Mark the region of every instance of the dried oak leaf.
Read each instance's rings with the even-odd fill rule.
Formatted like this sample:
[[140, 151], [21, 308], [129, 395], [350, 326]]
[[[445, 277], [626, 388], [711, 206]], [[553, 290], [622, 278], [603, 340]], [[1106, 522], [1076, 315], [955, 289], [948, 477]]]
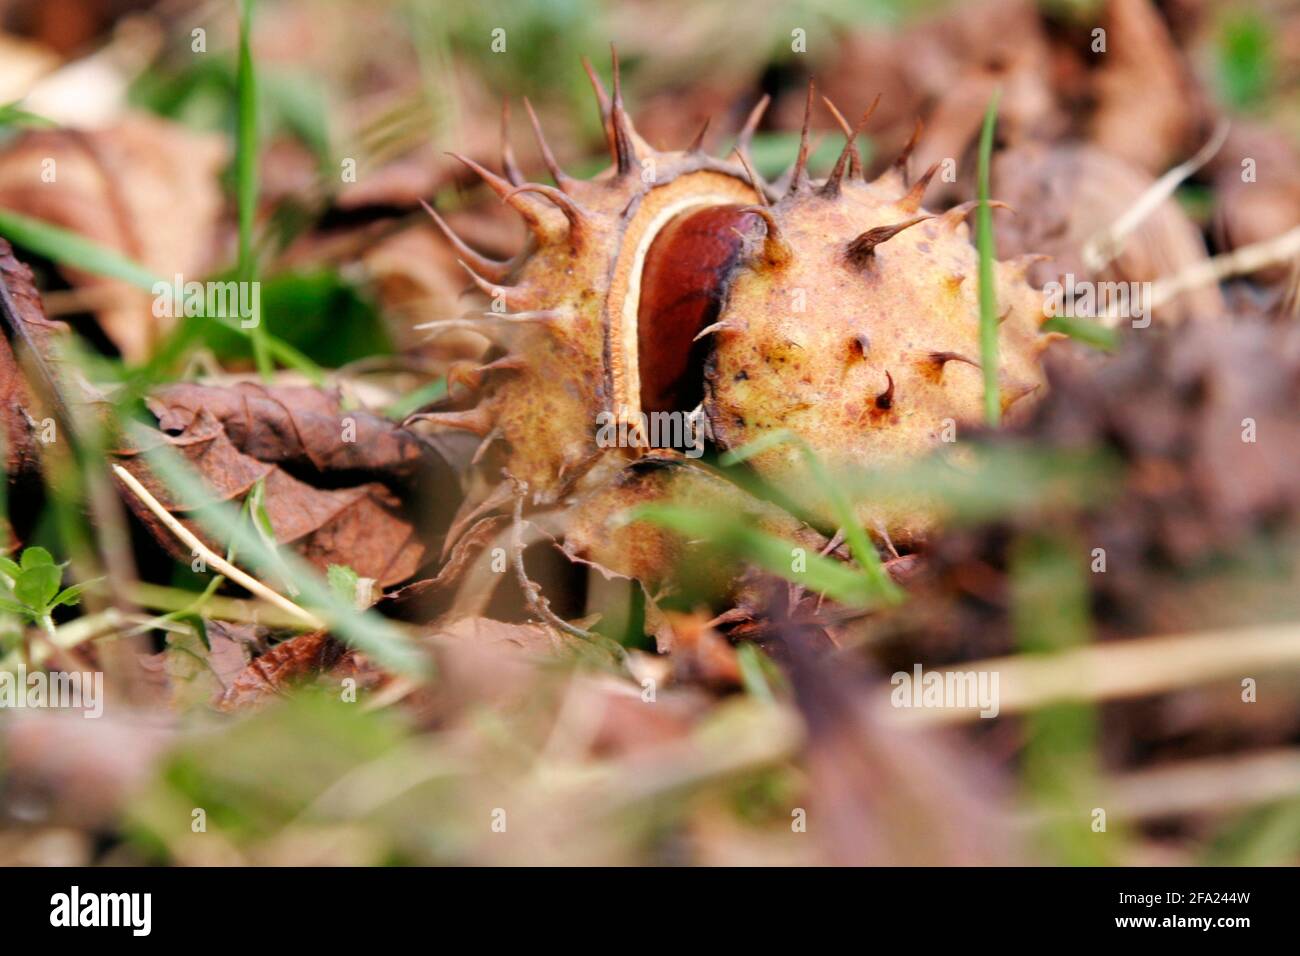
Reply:
[[1148, 0], [1108, 0], [1104, 22], [1106, 48], [1090, 80], [1096, 105], [1090, 123], [1090, 139], [1099, 147], [1154, 175], [1193, 152], [1196, 145], [1193, 141], [1199, 124], [1199, 91], [1160, 14]]
[[[879, 91], [881, 98], [870, 125], [877, 167], [892, 162], [914, 131], [916, 120], [925, 119], [924, 131], [909, 165], [915, 170], [925, 170], [932, 162], [949, 157], [962, 157], [975, 140], [994, 87], [1000, 88], [999, 137], [1012, 142], [1057, 132], [1066, 122], [1050, 89], [1053, 54], [1038, 11], [1030, 0], [984, 0], [924, 19], [900, 32], [854, 30], [844, 35], [832, 58], [816, 73], [820, 89], [853, 120]], [[785, 97], [775, 113], [778, 128], [798, 128], [802, 120], [803, 92]], [[929, 198], [942, 200], [946, 185], [935, 181]]]
[[7, 241], [0, 239], [0, 307], [5, 313], [5, 335], [0, 341], [0, 419], [3, 425], [6, 453], [5, 466], [7, 475], [14, 477], [39, 474], [40, 462], [29, 390], [8, 338], [15, 335], [37, 348], [45, 344], [45, 336], [61, 327], [46, 320], [33, 282], [31, 270], [13, 256], [11, 247]]
[[[385, 314], [393, 317], [392, 325], [397, 344], [403, 351], [449, 359], [476, 358], [483, 353], [487, 343], [481, 335], [465, 329], [432, 338], [414, 328], [421, 323], [461, 313], [466, 305], [461, 298], [469, 286], [468, 276], [458, 262], [456, 252], [431, 222], [378, 237], [366, 245], [359, 257], [366, 270], [378, 302]], [[499, 224], [499, 212], [493, 207], [480, 211], [447, 214], [445, 218], [453, 230], [473, 246], [508, 258], [520, 244], [516, 223]]]
[[1002, 865], [1020, 860], [1024, 851], [999, 807], [1005, 804], [992, 765], [975, 753], [937, 734], [922, 734], [886, 724], [868, 702], [871, 675], [855, 660], [825, 646], [821, 629], [786, 619], [778, 602], [773, 611], [773, 639], [783, 647], [787, 673], [805, 726], [804, 769], [808, 776], [808, 799], [822, 825], [820, 833], [825, 860], [833, 865]]
[[[1183, 567], [1243, 548], [1255, 534], [1300, 525], [1300, 336], [1294, 327], [1239, 319], [1234, 322], [1195, 322], [1155, 335], [1135, 335], [1115, 357], [1093, 370], [1049, 356], [1050, 392], [1027, 432], [1042, 445], [1075, 445], [1088, 440], [1115, 448], [1130, 464], [1129, 486], [1123, 499], [1108, 508], [1100, 520], [1106, 536], [1128, 542], [1175, 565]], [[1096, 575], [1117, 580], [1123, 575]]]
[[[223, 201], [218, 179], [226, 159], [226, 148], [221, 138], [197, 134], [171, 122], [134, 114], [108, 128], [90, 131], [68, 129], [27, 131], [0, 151], [0, 207], [53, 223], [117, 251], [147, 267], [164, 280], [180, 274], [188, 279], [200, 277], [210, 266]], [[93, 292], [94, 311], [106, 334], [128, 360], [144, 360], [166, 328], [153, 314], [151, 294], [116, 280], [68, 268], [63, 272], [76, 288]]]
[[[157, 432], [156, 443], [170, 445], [193, 465], [217, 500], [241, 501], [260, 479], [263, 483], [265, 510], [277, 542], [296, 549], [303, 557], [322, 569], [331, 564], [349, 565], [362, 577], [374, 578], [383, 587], [408, 579], [422, 563], [426, 551], [411, 522], [402, 516], [400, 499], [382, 483], [374, 482], [337, 489], [321, 489], [302, 481], [275, 465], [261, 461], [236, 449], [216, 417], [205, 408], [176, 436]], [[141, 456], [148, 446], [118, 451], [121, 463], [166, 507], [220, 554], [225, 546], [209, 538], [204, 528], [184, 516], [206, 502], [182, 500], [154, 476]], [[191, 556], [134, 495], [126, 494], [129, 505], [160, 542], [180, 560], [190, 561]]]
[[[709, 622], [709, 615], [699, 612], [686, 613], [667, 611], [654, 614], [657, 649], [671, 657], [673, 678], [682, 682], [695, 682], [722, 687], [735, 687], [741, 684], [741, 673], [734, 648]], [[648, 610], [648, 622], [652, 619]]]
[[250, 382], [219, 386], [189, 383], [168, 384], [152, 392], [147, 403], [161, 430], [173, 435], [185, 432], [205, 410], [217, 420], [236, 449], [261, 461], [325, 472], [364, 471], [398, 479], [411, 479], [423, 468], [436, 468], [442, 464], [418, 436], [373, 413], [358, 409], [343, 409], [338, 392], [311, 387], [267, 386]]
[[[992, 168], [992, 194], [1026, 214], [1002, 217], [997, 226], [998, 253], [1002, 258], [1040, 254], [1051, 258], [1029, 265], [1028, 278], [1036, 287], [1070, 274], [1078, 281], [1148, 282], [1175, 275], [1207, 259], [1206, 245], [1199, 230], [1173, 198], [1162, 202], [1124, 243], [1118, 256], [1097, 275], [1085, 265], [1081, 251], [1087, 242], [1121, 218], [1155, 181], [1151, 175], [1126, 161], [1085, 143], [1065, 143], [1053, 146], [1032, 144], [998, 153]], [[1225, 306], [1217, 286], [1207, 286], [1176, 298], [1162, 308], [1160, 316], [1171, 321], [1220, 315]]]
[[[241, 501], [260, 479], [264, 482], [264, 505], [277, 541], [292, 547], [320, 568], [342, 563], [386, 586], [408, 579], [422, 563], [426, 549], [412, 522], [402, 514], [401, 499], [383, 483], [374, 480], [336, 488], [318, 488], [280, 468], [278, 462], [331, 473], [334, 480], [359, 474], [401, 480], [422, 474], [422, 468], [436, 471], [442, 462], [422, 449], [418, 440], [385, 421], [359, 411], [342, 415], [335, 395], [306, 389], [210, 388], [177, 384], [164, 389], [151, 403], [167, 431], [154, 431], [152, 441], [118, 451], [119, 461], [169, 510], [182, 519], [206, 501], [182, 501], [153, 476], [140, 454], [153, 446], [170, 445], [194, 466], [217, 501]], [[6, 325], [26, 342], [30, 354], [49, 369], [51, 381], [61, 371], [54, 338], [67, 332], [65, 324], [45, 319], [29, 270], [14, 259], [8, 244], [0, 240], [0, 276]], [[11, 473], [35, 458], [30, 429], [19, 404], [7, 404], [4, 422], [9, 440]], [[122, 489], [131, 508], [164, 546], [187, 564], [192, 557], [134, 495]], [[98, 397], [78, 381], [65, 383], [68, 402], [85, 403]], [[9, 363], [9, 378], [0, 378], [0, 388], [10, 399], [23, 393], [16, 367]], [[248, 447], [278, 463], [264, 461], [235, 447], [216, 413], [221, 414]], [[201, 526], [189, 526], [220, 554], [225, 544], [211, 540]], [[4, 353], [0, 353], [0, 374], [5, 370]]]
[[168, 634], [166, 649], [156, 654], [142, 656], [139, 662], [149, 681], [174, 710], [198, 704], [215, 704], [247, 666], [253, 655], [262, 647], [266, 631], [253, 625], [230, 623], [213, 620], [205, 622], [206, 647], [197, 634]]
[[237, 672], [217, 702], [218, 709], [229, 712], [261, 706], [300, 683], [326, 674], [343, 671], [342, 676], [352, 676], [358, 672], [354, 652], [323, 630], [296, 636], [276, 645]]
[[[1090, 450], [1108, 455], [1122, 466], [1122, 483], [1107, 500], [1038, 513], [1022, 514], [968, 528], [949, 528], [932, 539], [906, 611], [892, 617], [907, 622], [877, 646], [890, 648], [885, 666], [910, 667], [915, 660], [951, 661], [1013, 653], [1010, 582], [1012, 543], [1024, 534], [1071, 532], [1077, 540], [1104, 553], [1109, 573], [1085, 574], [1098, 636], [1145, 635], [1252, 623], [1286, 605], [1270, 589], [1295, 595], [1293, 560], [1285, 558], [1300, 529], [1300, 333], [1294, 325], [1238, 319], [1214, 322], [1199, 321], [1131, 333], [1113, 358], [1083, 361], [1067, 350], [1050, 350], [1046, 357], [1050, 391], [1018, 433], [989, 434], [975, 439], [1008, 448], [1030, 447], [1041, 453]], [[873, 641], [892, 630], [885, 615], [872, 621]], [[1258, 602], [1242, 595], [1260, 593]]]
[[[1233, 249], [1274, 238], [1300, 225], [1300, 152], [1285, 132], [1258, 125], [1238, 122], [1231, 129], [1224, 147], [1211, 163], [1215, 198], [1214, 239], [1223, 249]], [[1270, 281], [1286, 277], [1288, 266], [1284, 264], [1261, 271], [1260, 278]]]
[[160, 759], [175, 741], [176, 729], [170, 716], [109, 704], [100, 719], [86, 720], [78, 714], [56, 710], [24, 709], [10, 712], [0, 724], [0, 744], [5, 756], [5, 804], [7, 808], [24, 806], [40, 813], [46, 824], [63, 824], [89, 830], [112, 827], [125, 804], [155, 773]]

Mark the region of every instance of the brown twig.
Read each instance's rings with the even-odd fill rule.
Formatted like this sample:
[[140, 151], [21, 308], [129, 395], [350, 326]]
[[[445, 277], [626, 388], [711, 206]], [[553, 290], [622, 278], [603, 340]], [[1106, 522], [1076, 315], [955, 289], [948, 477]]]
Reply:
[[258, 580], [215, 553], [177, 519], [128, 471], [120, 465], [114, 464], [112, 468], [114, 473], [139, 500], [180, 540], [203, 558], [208, 564], [224, 575], [270, 603], [294, 616], [313, 630], [324, 630], [327, 626], [326, 622], [268, 587]]

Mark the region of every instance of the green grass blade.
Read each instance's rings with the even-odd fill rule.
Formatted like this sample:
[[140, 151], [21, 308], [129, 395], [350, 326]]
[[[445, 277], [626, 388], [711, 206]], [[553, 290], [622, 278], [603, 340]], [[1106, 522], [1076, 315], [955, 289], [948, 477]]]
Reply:
[[150, 292], [160, 280], [150, 269], [76, 233], [40, 220], [6, 210], [0, 210], [0, 234], [15, 244], [61, 264], [121, 280]]
[[[263, 332], [263, 341], [270, 354], [285, 366], [300, 371], [315, 384], [322, 384], [325, 380], [324, 372], [314, 361], [295, 347], [284, 341]], [[224, 324], [231, 328], [239, 328], [239, 323], [233, 320], [225, 320]]]
[[1092, 450], [1038, 449], [1022, 445], [1009, 447], [967, 446], [960, 456], [938, 452], [904, 465], [846, 475], [844, 482], [851, 496], [885, 505], [921, 507], [943, 516], [944, 524], [967, 526], [981, 522], [1000, 521], [1019, 515], [1057, 513], [1105, 502], [1116, 492], [1123, 469], [1111, 454]]
[[1115, 351], [1119, 345], [1119, 337], [1116, 331], [1095, 321], [1078, 317], [1056, 316], [1043, 323], [1042, 330], [1060, 332], [1079, 342], [1107, 352]]
[[986, 422], [992, 427], [1000, 424], [1001, 406], [998, 379], [998, 339], [999, 321], [996, 288], [995, 253], [991, 207], [989, 203], [989, 172], [994, 129], [996, 121], [1000, 91], [995, 91], [985, 115], [979, 146], [978, 176], [977, 243], [979, 262], [980, 345], [984, 385], [984, 401]]
[[[274, 553], [247, 522], [240, 520], [240, 511], [227, 502], [212, 500], [212, 491], [193, 467], [171, 448], [157, 445], [146, 454], [150, 468], [182, 500], [210, 502], [189, 515], [217, 536], [228, 541], [262, 576], [271, 577], [286, 568], [306, 605], [325, 615], [332, 632], [390, 669], [413, 676], [426, 676], [429, 668], [429, 658], [396, 625], [372, 611], [360, 612], [335, 594], [322, 574], [295, 552]], [[149, 437], [146, 432], [140, 436], [142, 446]]]
[[20, 106], [21, 100], [17, 100], [0, 106], [0, 128], [10, 127], [40, 129], [48, 129], [57, 128], [58, 124], [52, 120], [26, 110]]
[[[1031, 802], [1044, 812], [1036, 835], [1061, 864], [1078, 866], [1114, 864], [1126, 837], [1122, 829], [1111, 829], [1106, 840], [1098, 840], [1085, 815], [1087, 808], [1104, 807], [1101, 791], [1099, 744], [1099, 717], [1095, 703], [1081, 700], [1056, 702], [1028, 714], [1024, 721], [1025, 745], [1020, 772], [1023, 787]], [[1019, 649], [1027, 655], [1053, 655], [1088, 644], [1093, 639], [1086, 568], [1080, 555], [1086, 553], [1082, 543], [1067, 536], [1040, 533], [1022, 536], [1013, 544], [1011, 556], [1011, 611], [1013, 628]]]
[[[35, 218], [7, 210], [0, 210], [0, 234], [15, 245], [57, 263], [119, 280], [145, 291], [154, 292], [156, 286], [164, 281], [147, 267], [77, 233]], [[257, 330], [245, 329], [237, 319], [224, 316], [210, 316], [212, 320], [245, 337], [260, 331], [265, 345], [269, 352], [285, 366], [295, 368], [318, 384], [324, 380], [324, 374], [318, 365], [296, 348], [268, 334], [259, 326]], [[176, 342], [178, 351], [186, 344], [183, 337]], [[174, 335], [181, 336], [184, 322]]]
[[444, 398], [447, 394], [447, 383], [445, 378], [439, 378], [397, 399], [384, 409], [383, 413], [386, 417], [399, 421], [423, 407]]
[[854, 557], [873, 592], [890, 603], [898, 603], [902, 598], [902, 592], [888, 575], [880, 561], [878, 553], [854, 513], [847, 497], [811, 447], [799, 436], [787, 430], [782, 429], [770, 433], [742, 447], [724, 454], [719, 463], [726, 466], [741, 462], [761, 452], [783, 444], [793, 445], [799, 450], [816, 485], [829, 501]]
[[[251, 35], [254, 0], [242, 0], [240, 11], [240, 39], [238, 63], [238, 123], [236, 165], [238, 224], [238, 274], [240, 283], [257, 282], [257, 269], [253, 239], [253, 228], [257, 209], [258, 179], [257, 84], [252, 58]], [[274, 366], [263, 323], [259, 315], [250, 332], [255, 363], [263, 379], [268, 380], [273, 376]]]
[[762, 568], [785, 579], [850, 606], [870, 606], [878, 602], [881, 596], [876, 588], [859, 572], [836, 560], [813, 553], [804, 555], [805, 570], [794, 571], [792, 559], [793, 542], [754, 528], [747, 516], [738, 514], [719, 514], [708, 510], [664, 504], [642, 505], [628, 512], [629, 522], [646, 521], [668, 528], [689, 539], [706, 541], [734, 558]]
[[775, 696], [767, 679], [765, 668], [768, 664], [762, 651], [754, 643], [746, 641], [736, 648], [736, 658], [740, 672], [742, 684], [747, 693], [767, 704], [775, 703]]

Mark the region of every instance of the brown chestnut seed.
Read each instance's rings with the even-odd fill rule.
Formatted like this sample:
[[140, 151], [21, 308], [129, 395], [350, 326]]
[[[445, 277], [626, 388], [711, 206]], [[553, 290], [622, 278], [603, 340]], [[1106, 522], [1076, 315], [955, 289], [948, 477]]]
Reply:
[[759, 216], [738, 206], [714, 206], [681, 214], [666, 225], [652, 243], [644, 260], [639, 310], [638, 343], [642, 411], [647, 414], [658, 411], [691, 412], [703, 399], [703, 364], [712, 346], [707, 337], [696, 341], [699, 332], [716, 321], [730, 276], [744, 252], [745, 235], [757, 227]]

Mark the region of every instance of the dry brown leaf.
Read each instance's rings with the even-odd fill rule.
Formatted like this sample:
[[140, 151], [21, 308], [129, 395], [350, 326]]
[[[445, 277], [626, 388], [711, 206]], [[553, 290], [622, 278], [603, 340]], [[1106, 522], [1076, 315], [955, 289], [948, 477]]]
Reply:
[[[460, 299], [469, 280], [463, 269], [457, 264], [455, 252], [444, 238], [436, 233], [432, 224], [418, 228], [406, 229], [371, 245], [362, 256], [362, 261], [371, 277], [376, 296], [385, 313], [396, 318], [395, 330], [399, 343], [409, 349], [427, 344], [428, 336], [413, 329], [421, 323], [459, 314], [466, 306]], [[448, 358], [475, 358], [483, 352], [486, 342], [482, 337], [469, 331], [439, 338], [436, 344]]]
[[[3, 424], [6, 453], [5, 468], [11, 477], [39, 474], [40, 462], [29, 389], [7, 338], [17, 330], [6, 327], [0, 342], [0, 400], [3, 404], [0, 415]], [[31, 269], [13, 257], [11, 245], [0, 238], [0, 282], [3, 286], [1, 308], [15, 313], [12, 319], [18, 330], [28, 330], [30, 335], [39, 337], [36, 342], [43, 342], [50, 325], [44, 317], [38, 294], [33, 286]]]
[[[1064, 144], [1056, 146], [1032, 145], [1001, 152], [993, 163], [991, 192], [1020, 212], [999, 218], [996, 230], [999, 257], [1005, 259], [1020, 255], [1042, 254], [1052, 258], [1032, 265], [1027, 276], [1037, 287], [1071, 273], [1077, 281], [1146, 282], [1175, 275], [1207, 258], [1204, 239], [1174, 199], [1165, 200], [1125, 242], [1119, 255], [1097, 276], [1083, 263], [1082, 246], [1118, 220], [1155, 181], [1152, 176], [1124, 161], [1087, 144]], [[1225, 308], [1218, 289], [1212, 286], [1179, 297], [1164, 307], [1160, 315], [1170, 320], [1217, 316]]]
[[78, 714], [48, 710], [22, 710], [9, 715], [0, 724], [0, 743], [5, 755], [5, 809], [37, 816], [48, 824], [64, 823], [85, 829], [111, 825], [127, 797], [150, 778], [175, 735], [172, 719], [155, 714], [146, 715], [121, 707], [115, 712], [111, 702], [101, 719], [85, 720]]
[[[224, 500], [240, 500], [259, 479], [264, 481], [266, 511], [279, 542], [291, 545], [316, 565], [344, 564], [387, 587], [409, 578], [424, 560], [423, 529], [442, 530], [453, 506], [445, 491], [455, 483], [445, 462], [427, 443], [394, 423], [361, 409], [343, 409], [338, 393], [307, 387], [268, 387], [250, 382], [224, 386], [183, 383], [161, 387], [148, 401], [167, 440], [194, 462], [216, 494]], [[168, 508], [191, 510], [197, 503], [181, 501], [137, 474]], [[426, 506], [413, 520], [405, 517], [403, 497], [422, 500]]]
[[663, 619], [655, 634], [659, 652], [671, 655], [674, 679], [683, 682], [695, 682], [724, 687], [735, 687], [741, 684], [741, 675], [734, 648], [722, 635], [709, 624], [709, 615], [697, 612], [693, 613], [663, 612]]
[[[998, 133], [1004, 142], [1019, 142], [1031, 137], [1058, 133], [1065, 123], [1050, 88], [1052, 52], [1035, 5], [1029, 0], [986, 0], [980, 3], [965, 4], [897, 33], [854, 31], [845, 36], [834, 56], [816, 76], [825, 93], [851, 118], [860, 113], [879, 92], [882, 98], [869, 126], [877, 169], [892, 162], [913, 131], [916, 119], [925, 119], [924, 132], [910, 163], [914, 170], [923, 170], [935, 161], [950, 157], [960, 161], [973, 143], [994, 88], [1002, 88]], [[799, 128], [803, 94], [783, 100], [776, 114], [778, 127]], [[951, 186], [937, 181], [928, 195], [934, 201], [942, 200]]]
[[[152, 270], [161, 280], [170, 281], [179, 273], [188, 281], [200, 279], [213, 263], [216, 228], [223, 204], [218, 177], [226, 161], [226, 147], [222, 138], [197, 134], [179, 125], [154, 117], [131, 115], [110, 128], [90, 132], [68, 129], [31, 131], [21, 135], [0, 152], [0, 207], [61, 226], [118, 252]], [[146, 359], [170, 321], [154, 318], [152, 294], [116, 280], [68, 268], [63, 270], [74, 287], [95, 291], [96, 313], [106, 335], [129, 361]]]
[[296, 636], [276, 645], [264, 654], [252, 660], [236, 673], [217, 703], [218, 709], [229, 712], [260, 706], [285, 693], [298, 683], [330, 672], [355, 658], [353, 652], [325, 632], [313, 632]]
[[[217, 420], [205, 409], [177, 436], [158, 433], [157, 442], [170, 444], [196, 468], [218, 501], [240, 501], [260, 479], [264, 484], [264, 507], [278, 543], [290, 546], [322, 570], [332, 564], [349, 565], [362, 577], [373, 578], [383, 587], [408, 579], [423, 562], [425, 550], [412, 523], [401, 516], [401, 501], [378, 481], [337, 489], [320, 489], [298, 479], [277, 466], [262, 462], [236, 449]], [[164, 505], [220, 554], [225, 545], [212, 540], [203, 527], [184, 517], [204, 502], [180, 499], [154, 476], [141, 456], [147, 447], [119, 451], [120, 462]], [[179, 560], [191, 561], [192, 557], [134, 495], [127, 495], [129, 505], [155, 536]]]
[[234, 447], [260, 461], [319, 472], [364, 471], [406, 481], [414, 480], [423, 468], [437, 468], [442, 464], [418, 436], [375, 414], [361, 409], [343, 409], [337, 392], [312, 387], [266, 386], [251, 381], [226, 386], [180, 383], [165, 385], [152, 392], [147, 403], [164, 432], [178, 435], [188, 430], [205, 410], [220, 423]]
[[211, 705], [216, 703], [263, 645], [266, 631], [251, 625], [230, 623], [212, 620], [205, 623], [206, 647], [197, 634], [169, 633], [166, 650], [140, 658], [140, 664], [149, 681], [173, 710], [183, 710], [196, 705]]
[[[1300, 224], [1300, 152], [1288, 136], [1279, 131], [1252, 124], [1236, 124], [1230, 132], [1227, 142], [1212, 164], [1215, 205], [1214, 238], [1223, 249], [1228, 250], [1250, 245], [1279, 236]], [[1288, 267], [1280, 266], [1263, 271], [1261, 278], [1273, 282], [1286, 276]]]
[[1195, 136], [1199, 124], [1198, 92], [1186, 65], [1159, 13], [1148, 0], [1109, 0], [1104, 21], [1106, 48], [1091, 79], [1096, 106], [1090, 122], [1090, 138], [1098, 147], [1156, 176], [1196, 150]]
[[816, 830], [824, 858], [835, 865], [1000, 865], [1015, 861], [1020, 853], [1019, 842], [1009, 827], [987, 766], [939, 735], [901, 734], [896, 727], [885, 727], [866, 704], [865, 680], [853, 661], [814, 649], [825, 639], [813, 628], [785, 621], [776, 625], [797, 704], [807, 728], [805, 758], [809, 781], [809, 815], [821, 821]]
[[[194, 466], [217, 501], [240, 501], [262, 480], [266, 513], [279, 544], [290, 546], [323, 570], [331, 564], [350, 565], [359, 575], [388, 586], [410, 578], [421, 565], [427, 550], [413, 521], [403, 516], [402, 499], [378, 480], [356, 482], [359, 477], [410, 481], [432, 468], [441, 477], [441, 460], [396, 426], [360, 411], [350, 413], [359, 448], [348, 448], [337, 396], [308, 389], [212, 388], [182, 385], [164, 389], [152, 404], [173, 434], [157, 430], [151, 446], [121, 448], [117, 454], [125, 467], [168, 509], [182, 518], [205, 502], [180, 499], [153, 475], [140, 454], [150, 447], [170, 445]], [[67, 333], [65, 325], [45, 319], [28, 270], [12, 258], [7, 245], [0, 246], [0, 275], [9, 291], [13, 322], [52, 379], [59, 371], [53, 337]], [[212, 409], [226, 415], [243, 442], [276, 461], [329, 475], [331, 483], [352, 482], [342, 487], [318, 488], [272, 463], [247, 455], [234, 445]], [[129, 505], [162, 545], [187, 564], [193, 558], [135, 495], [124, 493]], [[10, 416], [4, 421], [18, 455], [8, 463], [20, 468], [32, 461], [31, 423]], [[203, 527], [189, 523], [192, 530], [218, 553], [225, 553], [225, 543], [212, 540]], [[78, 381], [68, 402], [93, 402], [96, 397]], [[0, 384], [14, 394], [21, 384], [13, 377]]]

